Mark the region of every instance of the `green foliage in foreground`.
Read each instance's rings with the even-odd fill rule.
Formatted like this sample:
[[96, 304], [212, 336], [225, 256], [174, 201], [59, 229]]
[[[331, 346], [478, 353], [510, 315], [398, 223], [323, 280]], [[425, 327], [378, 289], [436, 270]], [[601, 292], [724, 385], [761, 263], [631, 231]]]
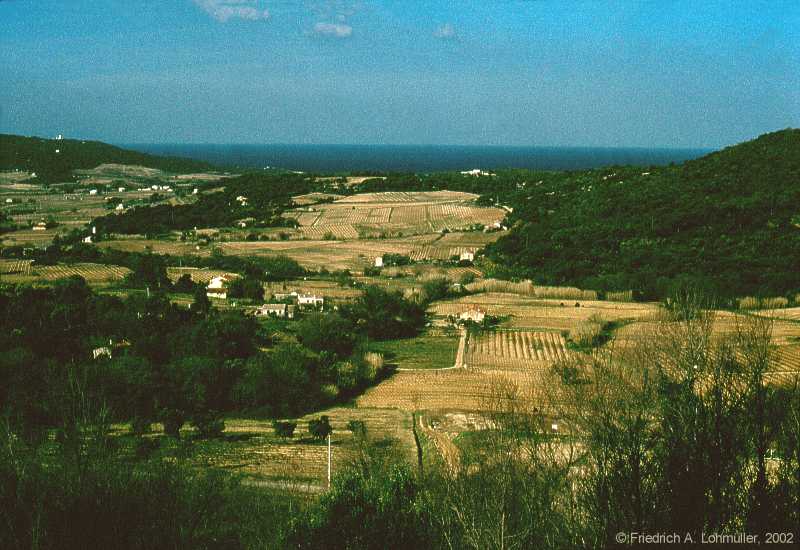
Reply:
[[132, 422], [134, 432], [145, 433], [152, 422], [164, 422], [168, 433], [176, 436], [183, 422], [191, 422], [202, 437], [215, 437], [223, 430], [222, 414], [234, 411], [248, 411], [272, 417], [295, 416], [358, 394], [381, 377], [381, 365], [368, 362], [358, 344], [364, 337], [350, 322], [334, 313], [313, 315], [301, 323], [299, 335], [302, 344], [283, 342], [264, 350], [271, 342], [265, 339], [256, 320], [239, 313], [211, 310], [202, 291], [190, 310], [171, 303], [165, 295], [154, 290], [149, 297], [141, 293], [121, 298], [94, 294], [81, 277], [73, 277], [48, 287], [13, 286], [0, 288], [0, 419], [28, 441], [37, 441], [58, 423], [63, 410], [61, 395], [72, 379], [81, 380], [89, 400], [106, 404], [113, 420]]
[[[0, 548], [19, 549], [114, 548], [125, 549], [174, 548], [210, 549], [279, 548], [292, 517], [298, 507], [291, 497], [243, 486], [238, 478], [214, 471], [199, 472], [156, 458], [140, 460], [124, 452], [122, 438], [106, 438], [100, 435], [83, 437], [81, 443], [69, 438], [28, 448], [12, 435], [4, 432], [0, 452]], [[141, 440], [138, 447], [145, 449], [150, 440]]]

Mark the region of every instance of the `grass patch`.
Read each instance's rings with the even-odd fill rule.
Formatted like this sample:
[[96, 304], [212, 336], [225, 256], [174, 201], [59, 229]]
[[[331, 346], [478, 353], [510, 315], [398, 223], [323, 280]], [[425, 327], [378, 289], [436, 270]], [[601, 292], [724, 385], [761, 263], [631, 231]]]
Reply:
[[371, 350], [383, 354], [387, 364], [395, 364], [398, 368], [421, 369], [434, 369], [451, 367], [454, 365], [459, 341], [459, 335], [426, 335], [411, 338], [374, 342], [370, 344]]

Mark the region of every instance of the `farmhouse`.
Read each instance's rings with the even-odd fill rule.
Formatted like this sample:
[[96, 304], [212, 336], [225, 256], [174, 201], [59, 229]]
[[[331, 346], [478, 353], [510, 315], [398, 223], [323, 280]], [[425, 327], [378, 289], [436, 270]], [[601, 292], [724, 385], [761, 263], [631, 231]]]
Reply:
[[495, 221], [489, 225], [484, 228], [484, 232], [504, 231], [508, 229], [507, 226], [503, 225], [502, 221]]
[[322, 309], [324, 305], [324, 297], [312, 294], [297, 294], [297, 302], [299, 306], [304, 307], [309, 307], [318, 308]]
[[295, 291], [290, 292], [292, 293], [276, 293], [273, 295], [273, 299], [278, 302], [285, 302], [289, 301], [303, 308], [317, 308], [322, 309], [324, 306], [324, 297], [313, 294], [302, 294]]
[[124, 210], [125, 207], [124, 206], [122, 203], [119, 203], [115, 208], [115, 210], [120, 211]]
[[104, 346], [93, 349], [93, 359], [98, 359], [102, 357], [111, 358], [112, 354], [110, 347]]
[[83, 243], [92, 243], [92, 236], [87, 236], [83, 238]]
[[230, 279], [228, 276], [223, 275], [219, 276], [213, 277], [207, 286], [206, 296], [215, 298], [226, 299], [227, 297], [227, 289]]
[[268, 316], [271, 317], [286, 318], [290, 319], [294, 318], [294, 314], [295, 306], [284, 304], [264, 304], [255, 310], [254, 315], [264, 317]]
[[381, 256], [379, 256], [375, 258], [374, 262], [374, 266], [377, 267], [383, 267], [384, 263], [383, 262], [383, 257]]
[[47, 225], [45, 222], [41, 221], [39, 222], [33, 226], [33, 230], [36, 231], [43, 231], [47, 229]]
[[485, 317], [485, 312], [479, 308], [473, 308], [461, 313], [459, 317], [459, 321], [463, 322], [468, 321], [479, 323], [483, 322]]
[[459, 261], [469, 261], [471, 262], [474, 261], [474, 252], [465, 251], [460, 253]]
[[473, 170], [463, 171], [459, 172], [463, 175], [471, 176], [475, 177], [482, 176], [492, 176], [495, 174], [488, 172], [484, 171], [480, 169], [471, 169]]

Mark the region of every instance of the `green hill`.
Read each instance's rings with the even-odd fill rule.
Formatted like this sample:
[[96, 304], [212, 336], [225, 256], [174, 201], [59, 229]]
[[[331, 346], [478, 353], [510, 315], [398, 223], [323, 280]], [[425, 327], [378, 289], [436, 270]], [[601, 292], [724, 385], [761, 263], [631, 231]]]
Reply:
[[138, 165], [174, 173], [202, 172], [217, 169], [212, 165], [205, 162], [181, 158], [156, 156], [120, 148], [100, 142], [64, 139], [56, 140], [0, 134], [0, 170], [12, 170], [16, 169], [35, 172], [39, 183], [52, 183], [73, 181], [72, 169], [90, 169], [106, 163]]
[[506, 276], [530, 277], [543, 284], [566, 284], [601, 290], [634, 289], [647, 298], [661, 297], [679, 282], [692, 282], [723, 296], [754, 294], [786, 295], [800, 290], [800, 130], [790, 129], [765, 135], [678, 166], [655, 168], [614, 167], [591, 171], [538, 174], [538, 182], [529, 177], [501, 199], [515, 208], [510, 217], [514, 229], [486, 252]]

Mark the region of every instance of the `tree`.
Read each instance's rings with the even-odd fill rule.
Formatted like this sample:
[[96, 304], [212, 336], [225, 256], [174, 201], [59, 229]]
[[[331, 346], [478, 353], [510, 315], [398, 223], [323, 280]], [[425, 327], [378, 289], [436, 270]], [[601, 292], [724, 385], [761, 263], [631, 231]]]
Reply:
[[422, 287], [423, 293], [423, 302], [428, 303], [445, 298], [448, 294], [450, 287], [450, 281], [443, 277], [429, 280], [424, 283]]
[[228, 295], [233, 298], [243, 298], [255, 301], [262, 301], [264, 296], [264, 290], [261, 281], [255, 278], [249, 277], [244, 277], [233, 280], [229, 286]]
[[356, 338], [352, 331], [352, 323], [337, 313], [313, 313], [303, 318], [300, 322], [296, 324], [298, 340], [305, 346], [317, 352], [327, 351], [339, 358], [348, 357], [352, 352], [356, 342]]
[[293, 437], [297, 422], [291, 421], [279, 421], [275, 420], [277, 421], [273, 421], [273, 429], [275, 430], [275, 434], [279, 437], [285, 439]]
[[361, 296], [351, 304], [342, 308], [342, 315], [354, 323], [357, 329], [374, 339], [385, 339], [412, 336], [421, 328], [425, 321], [425, 307], [405, 299], [399, 292], [390, 292], [376, 286], [367, 286]]
[[173, 291], [180, 293], [193, 294], [195, 290], [198, 285], [193, 281], [190, 274], [184, 272], [174, 284]]
[[201, 315], [205, 315], [212, 309], [212, 305], [207, 295], [206, 288], [201, 285], [197, 285], [193, 292], [193, 302], [191, 308], [193, 311]]
[[317, 419], [309, 420], [308, 430], [310, 435], [317, 440], [322, 441], [326, 439], [332, 432], [332, 428], [329, 421], [329, 418], [326, 414]]
[[127, 276], [127, 280], [131, 285], [139, 287], [150, 286], [156, 288], [170, 288], [171, 284], [166, 272], [166, 261], [162, 256], [154, 254], [145, 254], [137, 257], [133, 267], [133, 272]]

